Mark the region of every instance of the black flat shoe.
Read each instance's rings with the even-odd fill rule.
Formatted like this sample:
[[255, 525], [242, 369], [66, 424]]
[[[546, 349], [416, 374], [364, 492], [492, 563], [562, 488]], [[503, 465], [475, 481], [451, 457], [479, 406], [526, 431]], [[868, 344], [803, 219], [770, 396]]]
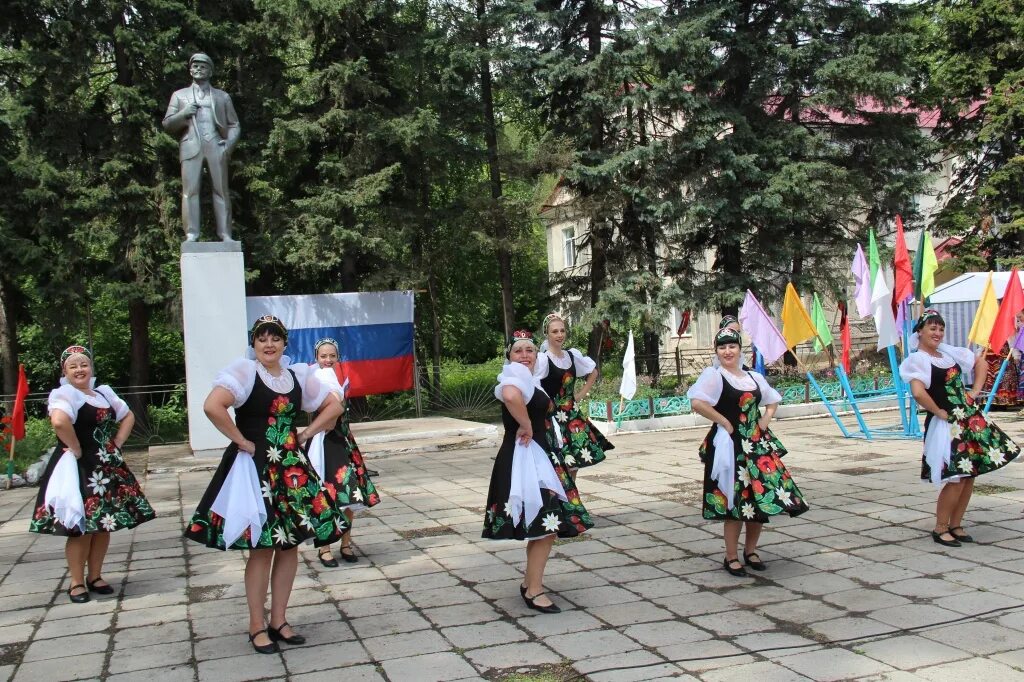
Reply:
[[[971, 535], [967, 534], [961, 526], [955, 527], [949, 527], [949, 532], [956, 540], [962, 543], [971, 543], [975, 542], [974, 538]], [[962, 534], [958, 534], [954, 532], [958, 530], [964, 533]]]
[[[68, 590], [68, 594], [69, 598], [72, 603], [84, 603], [89, 602], [91, 598], [86, 588], [86, 585], [79, 584], [77, 585], [72, 585]], [[78, 594], [71, 593], [78, 588], [86, 589], [86, 590]]]
[[268, 635], [273, 642], [283, 642], [290, 645], [300, 645], [306, 643], [306, 639], [303, 635], [294, 634], [288, 638], [279, 631], [289, 625], [286, 621], [278, 628], [268, 626], [267, 631]]
[[110, 584], [99, 586], [95, 584], [102, 580], [102, 576], [97, 578], [87, 582], [88, 590], [101, 595], [109, 595], [114, 593], [114, 589]]
[[[264, 654], [271, 654], [278, 653], [280, 649], [278, 645], [270, 635], [269, 630], [261, 630], [257, 632], [249, 634], [249, 640], [253, 648], [257, 653]], [[263, 633], [267, 633], [271, 640], [270, 644], [262, 645], [256, 645], [254, 639]]]
[[[960, 541], [956, 539], [954, 535], [948, 531], [941, 533], [932, 530], [931, 536], [935, 542], [942, 545], [952, 547], [960, 547], [962, 546]], [[952, 540], [947, 540], [941, 537], [943, 533], [949, 533], [954, 539]]]
[[[328, 553], [324, 553], [320, 552], [322, 553], [318, 553], [320, 562], [324, 566], [330, 568], [334, 568], [339, 566], [339, 565], [336, 559]], [[324, 558], [326, 557], [331, 557], [328, 559]]]
[[526, 589], [521, 586], [521, 591], [522, 597], [528, 608], [547, 614], [561, 613], [561, 609], [556, 604], [552, 603], [546, 606], [542, 606], [535, 603], [535, 600], [545, 593], [543, 592], [532, 597], [527, 596]]
[[[744, 553], [744, 563], [748, 566], [757, 571], [762, 571], [766, 570], [766, 564], [760, 560], [759, 554], [756, 552], [748, 554]], [[752, 559], [752, 557], [757, 557], [756, 559]]]
[[350, 547], [341, 547], [340, 552], [341, 558], [348, 563], [356, 563], [360, 560], [358, 557]]
[[[723, 568], [730, 574], [737, 577], [747, 577], [748, 574], [739, 561], [739, 559], [729, 559], [727, 558], [723, 560]], [[738, 568], [734, 568], [730, 565], [733, 563], [737, 564]]]

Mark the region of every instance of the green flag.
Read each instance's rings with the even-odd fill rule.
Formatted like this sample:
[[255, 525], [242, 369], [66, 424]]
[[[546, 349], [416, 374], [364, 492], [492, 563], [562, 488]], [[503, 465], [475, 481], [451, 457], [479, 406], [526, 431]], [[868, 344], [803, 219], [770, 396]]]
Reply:
[[931, 243], [930, 234], [926, 231], [922, 236], [915, 257], [913, 270], [915, 285], [915, 297], [926, 306], [930, 305], [928, 299], [931, 293], [935, 291], [934, 275], [938, 267], [936, 255]]
[[874, 231], [872, 227], [869, 231], [869, 264], [871, 284], [873, 289], [876, 275], [880, 268], [881, 264], [879, 252]]
[[832, 344], [833, 340], [830, 329], [830, 326], [825, 315], [822, 305], [817, 293], [813, 293], [811, 319], [817, 333], [817, 337], [814, 342], [814, 347], [816, 351], [822, 351], [824, 347]]

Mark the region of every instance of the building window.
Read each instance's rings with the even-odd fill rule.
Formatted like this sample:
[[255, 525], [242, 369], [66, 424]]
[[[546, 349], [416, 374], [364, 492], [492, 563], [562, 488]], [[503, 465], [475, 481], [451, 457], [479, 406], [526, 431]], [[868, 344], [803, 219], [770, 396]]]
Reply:
[[563, 246], [564, 262], [565, 267], [574, 267], [576, 264], [576, 251], [575, 232], [574, 228], [563, 228], [562, 231]]
[[693, 325], [695, 321], [691, 319], [692, 314], [690, 310], [681, 311], [674, 307], [671, 310], [670, 322], [671, 326], [671, 335], [680, 338], [689, 338], [693, 336]]

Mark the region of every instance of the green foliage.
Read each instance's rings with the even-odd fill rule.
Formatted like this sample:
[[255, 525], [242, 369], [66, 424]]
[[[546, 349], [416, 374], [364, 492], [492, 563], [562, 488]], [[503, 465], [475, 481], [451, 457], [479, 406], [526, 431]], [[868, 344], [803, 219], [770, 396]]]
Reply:
[[[15, 469], [16, 473], [22, 473], [48, 451], [52, 447], [56, 446], [56, 438], [48, 418], [36, 418], [28, 417], [25, 423], [25, 429], [26, 437], [15, 444]], [[9, 452], [5, 447], [5, 454]]]

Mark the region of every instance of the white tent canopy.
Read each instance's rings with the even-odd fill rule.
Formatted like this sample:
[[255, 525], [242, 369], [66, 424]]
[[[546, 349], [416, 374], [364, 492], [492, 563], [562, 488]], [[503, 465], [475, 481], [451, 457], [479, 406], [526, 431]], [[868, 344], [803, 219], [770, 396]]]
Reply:
[[[929, 298], [930, 305], [939, 311], [946, 322], [946, 341], [954, 345], [968, 346], [967, 338], [983, 293], [989, 272], [970, 272], [961, 275], [936, 289]], [[997, 298], [1002, 300], [1011, 272], [994, 272], [993, 277], [993, 288]], [[1023, 286], [1024, 275], [1018, 273]]]

